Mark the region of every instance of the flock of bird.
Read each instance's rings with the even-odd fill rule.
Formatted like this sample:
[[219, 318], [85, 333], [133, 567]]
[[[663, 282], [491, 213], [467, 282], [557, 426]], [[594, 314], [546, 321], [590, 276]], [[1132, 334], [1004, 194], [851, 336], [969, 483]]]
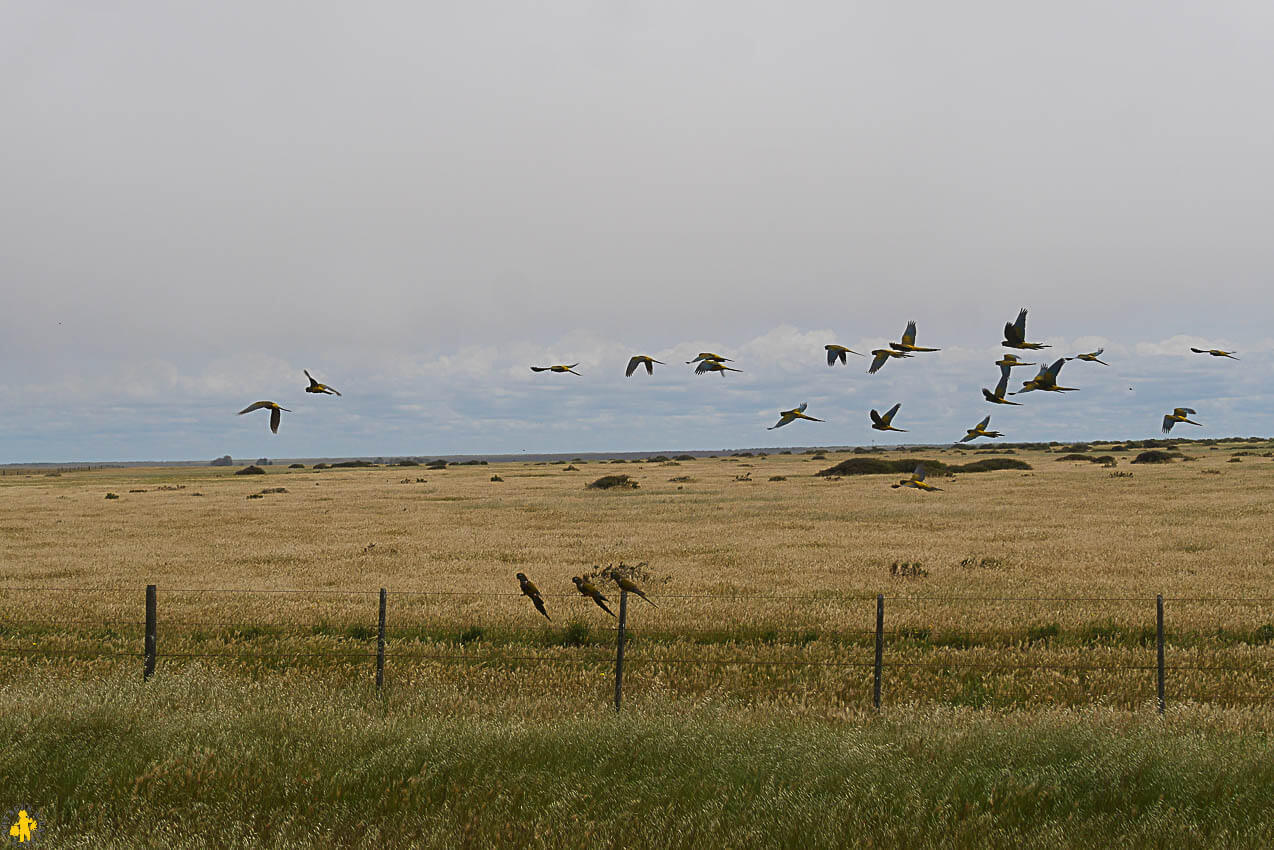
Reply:
[[[610, 601], [590, 580], [576, 575], [572, 580], [577, 590], [581, 595], [590, 599], [609, 615], [616, 616], [606, 603]], [[543, 597], [538, 587], [523, 572], [517, 572], [516, 577], [520, 586], [521, 593], [530, 599], [537, 611], [551, 622]], [[618, 572], [610, 571], [610, 577], [621, 590], [634, 594], [653, 606], [657, 607], [632, 579]]]
[[[1064, 393], [1078, 390], [1058, 383], [1061, 369], [1067, 361], [1076, 360], [1110, 366], [1101, 358], [1104, 348], [1059, 358], [1050, 363], [1040, 364], [1024, 361], [1011, 351], [995, 361], [1001, 372], [994, 389], [981, 389], [984, 399], [991, 404], [1022, 406], [1008, 398], [1036, 391]], [[892, 359], [908, 359], [922, 353], [938, 352], [941, 348], [917, 346], [917, 323], [909, 320], [899, 341], [871, 351], [872, 361], [866, 372], [874, 375]], [[1043, 343], [1028, 341], [1026, 329], [1027, 309], [1022, 308], [1014, 321], [1005, 324], [1002, 347], [1025, 351], [1039, 351], [1052, 346]], [[739, 368], [727, 365], [736, 361], [713, 352], [702, 352], [685, 364], [695, 365], [695, 374], [742, 372]], [[292, 412], [273, 401], [264, 400], [253, 403], [239, 412], [239, 416], [259, 410], [270, 410], [269, 429], [277, 434], [283, 412]], [[882, 414], [875, 409], [870, 410], [871, 429], [881, 431], [907, 432], [892, 424], [902, 404], [896, 403]], [[803, 402], [797, 407], [779, 411], [779, 421], [766, 430], [781, 428], [799, 419], [815, 422], [825, 422], [806, 413], [808, 405]], [[1161, 430], [1167, 434], [1177, 422], [1201, 426], [1189, 417], [1198, 413], [1193, 408], [1177, 407], [1163, 417]], [[989, 429], [991, 418], [989, 414], [956, 442], [963, 443], [977, 439], [1002, 437], [1004, 433]], [[848, 355], [867, 356], [839, 344], [826, 344], [827, 366], [848, 365]], [[668, 365], [648, 355], [631, 356], [624, 374], [630, 378], [640, 367], [653, 376], [655, 365]], [[1039, 366], [1038, 373], [1013, 392], [1007, 390], [1013, 368]], [[925, 481], [923, 468], [917, 468], [912, 477], [890, 486], [905, 486], [927, 491], [940, 490]], [[334, 388], [318, 381], [305, 369], [309, 384], [304, 391], [308, 393], [341, 396]], [[533, 372], [581, 374], [576, 371], [577, 363], [530, 367]], [[1231, 350], [1190, 348], [1193, 353], [1239, 360]]]

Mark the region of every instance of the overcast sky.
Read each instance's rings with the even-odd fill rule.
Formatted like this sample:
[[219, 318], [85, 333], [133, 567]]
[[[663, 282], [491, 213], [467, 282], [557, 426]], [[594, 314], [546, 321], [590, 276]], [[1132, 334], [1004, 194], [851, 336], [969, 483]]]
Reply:
[[[1199, 409], [1197, 436], [1274, 433], [1270, 404], [1274, 249], [1274, 7], [1264, 2], [896, 2], [310, 3], [9, 3], [0, 5], [0, 286], [0, 462], [676, 449], [871, 443], [866, 410], [902, 401], [900, 440], [954, 440], [989, 411], [1010, 440], [1156, 436], [1163, 412], [1180, 404]], [[1069, 362], [1061, 376], [1080, 393], [1027, 395], [1023, 408], [991, 407], [977, 390], [994, 385], [1002, 325], [1030, 306], [1029, 331], [1060, 355], [1105, 346], [1110, 367]], [[866, 360], [829, 370], [821, 346], [836, 341], [864, 351], [896, 338], [914, 317], [923, 343], [944, 348], [865, 375]], [[744, 374], [694, 376], [683, 362], [702, 349], [734, 357]], [[258, 398], [293, 408], [272, 436], [264, 414], [233, 415]], [[763, 430], [801, 400], [827, 421]], [[676, 365], [624, 379], [631, 353], [647, 353]], [[340, 398], [305, 395], [304, 367], [346, 394]], [[582, 376], [530, 373], [528, 365], [579, 361]], [[1189, 345], [1236, 348], [1240, 362], [1190, 355]]]

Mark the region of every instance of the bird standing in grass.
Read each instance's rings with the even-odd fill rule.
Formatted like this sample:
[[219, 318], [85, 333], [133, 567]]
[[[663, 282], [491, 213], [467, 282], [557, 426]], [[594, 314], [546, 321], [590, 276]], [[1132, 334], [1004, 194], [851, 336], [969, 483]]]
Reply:
[[320, 383], [311, 376], [308, 370], [303, 370], [309, 382], [309, 386], [305, 388], [305, 392], [320, 394], [330, 394], [339, 396], [342, 394], [333, 388], [325, 384]]
[[625, 372], [626, 377], [631, 377], [639, 366], [644, 365], [648, 374], [653, 374], [653, 364], [666, 365], [662, 361], [658, 361], [648, 356], [642, 355], [635, 355], [630, 359]]
[[1197, 413], [1194, 409], [1178, 407], [1174, 409], [1172, 413], [1164, 416], [1162, 423], [1162, 433], [1169, 433], [1176, 422], [1181, 422], [1201, 426], [1201, 423], [1196, 422], [1186, 417]]
[[860, 353], [843, 346], [835, 344], [829, 344], [824, 346], [827, 353], [827, 362], [829, 367], [834, 366], [838, 359], [842, 365], [847, 365], [847, 354], [851, 353], [860, 356], [865, 356]]
[[907, 352], [935, 352], [941, 350], [937, 348], [929, 348], [916, 346], [915, 343], [917, 329], [915, 320], [908, 322], [900, 342], [896, 343], [890, 342], [890, 348], [896, 351]]
[[579, 365], [578, 363], [566, 365], [552, 365], [547, 367], [535, 366], [530, 367], [533, 372], [542, 372], [547, 371], [560, 373], [567, 372], [578, 375], [581, 373], [574, 372], [574, 367]]
[[959, 442], [967, 442], [979, 437], [983, 437], [994, 438], [1003, 436], [1001, 432], [987, 430], [991, 416], [988, 415], [972, 429], [967, 429], [966, 436], [961, 438]]
[[625, 576], [615, 573], [612, 576], [616, 584], [623, 590], [638, 596], [653, 606], [657, 607], [633, 581]]
[[271, 433], [277, 433], [281, 418], [281, 412], [291, 412], [289, 409], [283, 408], [273, 401], [257, 401], [237, 413], [241, 415], [261, 409], [271, 409], [270, 424]]
[[572, 580], [576, 586], [580, 594], [590, 598], [601, 608], [613, 616], [615, 616], [609, 607], [605, 604], [608, 600], [592, 583], [576, 575]]
[[543, 599], [538, 588], [534, 583], [530, 581], [524, 573], [519, 572], [515, 573], [520, 585], [521, 593], [527, 596], [531, 600], [535, 607], [545, 618], [551, 622], [551, 618], [547, 613]]
[[871, 352], [874, 357], [874, 359], [868, 370], [868, 374], [874, 374], [891, 358], [905, 358], [913, 356], [913, 355], [891, 349], [876, 349]]
[[925, 491], [941, 491], [942, 488], [938, 488], [930, 484], [925, 481], [925, 470], [923, 464], [917, 465], [910, 479], [905, 479], [901, 480], [896, 484], [890, 485], [891, 488], [910, 487]]
[[888, 410], [881, 416], [874, 408], [870, 412], [870, 417], [873, 423], [871, 427], [876, 430], [885, 431], [896, 431], [905, 432], [906, 429], [900, 429], [892, 426], [892, 420], [900, 408], [901, 403], [896, 403], [893, 407]]
[[1007, 366], [1001, 366], [1001, 377], [993, 392], [983, 388], [982, 392], [986, 400], [991, 403], [1021, 406], [1021, 403], [1009, 401], [1006, 398], [1007, 386], [1010, 374], [1011, 367]]
[[1015, 322], [1006, 323], [1004, 331], [1005, 338], [1002, 342], [1002, 346], [1023, 350], [1037, 350], [1052, 347], [1046, 344], [1026, 342], [1025, 339], [1027, 308], [1022, 308]]
[[804, 412], [807, 408], [807, 403], [803, 402], [798, 408], [780, 411], [780, 419], [776, 425], [766, 429], [773, 430], [784, 426], [798, 419], [803, 419], [818, 422], [822, 422], [823, 420], [808, 416]]
[[1107, 363], [1099, 359], [1100, 355], [1104, 352], [1104, 348], [1100, 348], [1093, 352], [1077, 354], [1074, 358], [1066, 358], [1069, 359], [1076, 359], [1087, 362], [1094, 362], [1103, 365], [1110, 365]]
[[1190, 350], [1195, 353], [1206, 354], [1216, 357], [1225, 357], [1237, 360], [1240, 359], [1234, 356], [1235, 352], [1228, 351], [1217, 349], [1208, 349], [1208, 350], [1191, 347]]
[[687, 365], [702, 361], [735, 362], [729, 358], [725, 358], [717, 354], [709, 352], [700, 352], [695, 358], [690, 361], [686, 361]]
[[704, 374], [710, 372], [715, 372], [719, 373], [724, 377], [725, 372], [729, 371], [742, 372], [742, 370], [726, 366], [721, 360], [703, 359], [695, 370], [695, 374]]
[[1036, 390], [1055, 392], [1074, 391], [1078, 388], [1070, 388], [1057, 385], [1056, 380], [1066, 358], [1059, 358], [1051, 366], [1042, 367], [1036, 377], [1023, 383], [1023, 388], [1015, 394], [1020, 394]]

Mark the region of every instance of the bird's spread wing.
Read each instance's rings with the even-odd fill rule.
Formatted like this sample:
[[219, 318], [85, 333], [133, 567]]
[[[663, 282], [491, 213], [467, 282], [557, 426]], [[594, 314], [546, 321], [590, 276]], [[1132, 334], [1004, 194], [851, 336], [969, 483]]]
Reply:
[[1018, 341], [1025, 341], [1025, 335], [1026, 319], [1028, 310], [1024, 308], [1021, 309], [1017, 318], [1013, 325], [1014, 330]]
[[802, 413], [806, 410], [808, 406], [806, 402], [802, 402], [796, 409], [797, 411]]
[[238, 415], [245, 414], [256, 410], [270, 407], [271, 403], [268, 401], [258, 401], [239, 411]]
[[695, 370], [696, 374], [704, 374], [705, 372], [712, 371], [715, 365], [714, 361], [707, 360], [703, 360]]
[[1060, 370], [1064, 364], [1066, 358], [1061, 358], [1056, 361], [1044, 371], [1048, 376], [1055, 380], [1060, 372]]
[[977, 425], [977, 430], [982, 430], [986, 429], [989, 424], [990, 419], [990, 415], [988, 415]]
[[534, 372], [540, 372], [547, 371], [551, 369], [551, 367], [546, 367], [530, 366], [531, 370]]
[[882, 350], [877, 352], [872, 364], [869, 368], [868, 372], [872, 374], [876, 373], [889, 358], [889, 355]]
[[882, 417], [887, 424], [891, 422], [892, 419], [898, 411], [900, 409], [901, 403], [897, 403], [892, 407]]
[[308, 372], [308, 370], [303, 370], [303, 371], [310, 383], [310, 386], [313, 387], [320, 385]]
[[1172, 415], [1169, 414], [1164, 416], [1162, 423], [1162, 429], [1163, 433], [1168, 433], [1172, 428], [1175, 421]]
[[883, 424], [882, 419], [876, 410], [872, 409], [870, 412], [870, 417], [872, 421], [876, 424]]
[[913, 320], [908, 323], [900, 341], [905, 345], [914, 345], [916, 336], [916, 322]]
[[1193, 352], [1198, 353], [1210, 353], [1207, 351], [1202, 349], [1194, 348], [1196, 347], [1192, 347], [1189, 349]]
[[766, 430], [773, 430], [782, 427], [791, 422], [796, 418], [794, 415], [784, 414], [776, 425], [772, 426]]
[[635, 356], [630, 359], [625, 372], [627, 377], [631, 377], [631, 376], [642, 361], [639, 357]]
[[276, 408], [271, 411], [270, 426], [272, 433], [277, 433], [278, 428], [281, 420], [281, 409]]
[[838, 359], [844, 356], [843, 353], [837, 351], [830, 347], [827, 347], [827, 362], [829, 366], [834, 366]]
[[912, 480], [919, 481], [925, 481], [925, 470], [923, 465], [917, 465], [913, 473]]

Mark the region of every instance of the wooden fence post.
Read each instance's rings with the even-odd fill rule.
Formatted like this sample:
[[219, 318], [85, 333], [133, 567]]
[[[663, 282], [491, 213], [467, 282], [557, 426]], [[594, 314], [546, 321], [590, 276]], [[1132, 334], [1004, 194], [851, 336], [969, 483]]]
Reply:
[[156, 663], [157, 613], [157, 586], [149, 583], [146, 587], [145, 596], [145, 625], [144, 648], [144, 665], [143, 678], [145, 682], [154, 674]]
[[1156, 598], [1157, 615], [1156, 620], [1157, 642], [1157, 709], [1159, 714], [1164, 715], [1166, 706], [1165, 697], [1165, 656], [1164, 633], [1164, 612], [1163, 597], [1160, 593]]
[[875, 709], [879, 710], [881, 703], [883, 643], [884, 602], [882, 593], [877, 595], [875, 646], [874, 669], [873, 704]]
[[387, 594], [386, 588], [381, 588], [379, 595], [378, 630], [376, 661], [376, 686], [379, 691], [383, 686], [384, 674]]
[[615, 677], [615, 692], [614, 703], [616, 712], [619, 712], [621, 707], [624, 653], [626, 630], [627, 592], [621, 588], [617, 635], [617, 647]]

